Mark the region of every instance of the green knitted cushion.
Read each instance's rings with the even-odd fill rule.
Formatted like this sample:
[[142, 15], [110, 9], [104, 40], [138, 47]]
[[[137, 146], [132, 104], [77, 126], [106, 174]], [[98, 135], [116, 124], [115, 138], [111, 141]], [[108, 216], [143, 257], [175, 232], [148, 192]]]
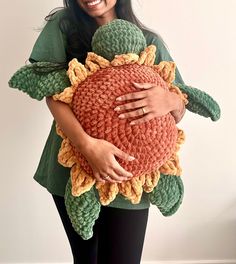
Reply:
[[146, 40], [141, 30], [134, 24], [124, 20], [116, 19], [111, 22], [102, 26], [97, 29], [92, 39], [92, 51], [102, 56], [110, 61], [117, 55], [129, 53], [134, 53], [139, 55], [141, 51], [143, 51], [146, 46]]

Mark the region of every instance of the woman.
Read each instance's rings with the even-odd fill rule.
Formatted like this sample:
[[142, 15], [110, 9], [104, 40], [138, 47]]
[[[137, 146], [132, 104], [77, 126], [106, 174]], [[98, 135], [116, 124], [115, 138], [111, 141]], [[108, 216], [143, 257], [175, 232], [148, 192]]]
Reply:
[[[93, 138], [84, 131], [68, 105], [54, 100], [50, 97], [46, 97], [46, 102], [55, 120], [45, 147], [37, 170], [34, 179], [46, 188], [52, 194], [70, 243], [75, 263], [104, 264], [136, 264], [140, 263], [148, 215], [149, 201], [144, 192], [140, 204], [134, 205], [119, 195], [108, 207], [102, 207], [99, 218], [96, 222], [94, 229], [94, 236], [86, 242], [73, 230], [64, 205], [64, 197], [65, 187], [69, 177], [69, 170], [58, 164], [57, 159], [57, 154], [60, 147], [61, 140], [55, 131], [55, 121], [56, 121], [70, 140], [86, 158], [92, 169], [95, 178], [99, 181], [120, 182], [131, 178], [132, 174], [121, 167], [115, 157], [130, 161], [135, 159], [105, 140]], [[143, 28], [133, 13], [130, 0], [70, 0], [64, 1], [65, 9], [54, 14], [47, 23], [36, 42], [30, 57], [30, 61], [46, 61], [55, 62], [65, 65], [74, 57], [83, 62], [86, 56], [87, 52], [91, 50], [91, 38], [97, 27], [103, 25], [116, 18], [125, 19], [134, 23], [142, 29], [145, 35], [148, 45], [153, 44], [157, 46], [159, 51], [156, 60], [156, 64], [162, 60], [172, 60], [161, 39], [154, 34]], [[140, 83], [134, 84], [138, 91], [116, 99], [125, 102], [118, 111], [128, 111], [119, 118], [137, 117], [135, 124], [145, 122], [155, 117], [161, 116], [171, 112], [178, 123], [182, 117], [185, 109], [180, 98], [174, 93], [169, 92], [150, 83]], [[176, 81], [183, 83], [177, 70]], [[136, 100], [132, 103], [126, 103], [125, 100]], [[142, 87], [146, 90], [139, 91]]]

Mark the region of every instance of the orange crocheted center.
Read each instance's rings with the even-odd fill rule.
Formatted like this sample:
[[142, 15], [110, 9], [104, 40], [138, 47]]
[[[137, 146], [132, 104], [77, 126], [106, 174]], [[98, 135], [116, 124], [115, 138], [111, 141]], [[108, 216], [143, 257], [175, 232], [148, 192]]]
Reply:
[[[170, 113], [159, 118], [155, 118], [142, 124], [130, 126], [131, 118], [122, 120], [118, 117], [119, 113], [113, 110], [115, 107], [122, 103], [115, 101], [117, 97], [128, 93], [138, 91], [132, 84], [132, 82], [145, 83], [145, 82], [152, 83], [159, 85], [165, 89], [169, 89], [167, 85], [159, 75], [151, 67], [137, 64], [130, 64], [102, 69], [90, 76], [78, 86], [73, 98], [72, 105], [73, 111], [86, 133], [93, 137], [109, 141], [120, 149], [136, 158], [133, 162], [127, 162], [118, 158], [117, 159], [121, 166], [128, 171], [132, 172], [134, 176], [139, 176], [145, 173], [149, 173], [163, 165], [169, 159], [175, 148], [177, 137], [177, 129], [174, 119]], [[88, 163], [81, 153], [74, 148], [74, 152], [81, 166], [88, 174], [92, 175], [92, 171]]]

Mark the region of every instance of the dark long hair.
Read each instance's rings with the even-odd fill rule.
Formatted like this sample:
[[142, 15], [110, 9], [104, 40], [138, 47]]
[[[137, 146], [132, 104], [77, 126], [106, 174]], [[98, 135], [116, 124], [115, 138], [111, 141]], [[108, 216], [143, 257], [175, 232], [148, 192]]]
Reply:
[[[67, 46], [66, 50], [67, 56], [67, 61], [69, 61], [73, 58], [77, 58], [80, 62], [84, 62], [88, 51], [91, 51], [91, 43], [92, 37], [96, 30], [98, 26], [96, 23], [96, 21], [82, 10], [76, 0], [63, 0], [64, 4], [65, 14], [61, 19], [60, 24], [60, 28], [66, 36], [67, 40]], [[138, 19], [133, 12], [131, 0], [117, 0], [115, 7], [116, 14], [118, 18], [126, 20], [131, 22], [135, 24], [145, 33], [150, 32]], [[48, 16], [47, 15], [46, 20], [50, 20], [55, 12], [53, 12]]]

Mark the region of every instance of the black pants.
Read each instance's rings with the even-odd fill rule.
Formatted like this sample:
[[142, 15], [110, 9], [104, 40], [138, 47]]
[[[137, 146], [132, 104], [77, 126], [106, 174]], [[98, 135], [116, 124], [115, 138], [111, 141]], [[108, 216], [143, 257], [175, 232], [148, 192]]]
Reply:
[[140, 264], [148, 216], [148, 209], [138, 210], [132, 210], [120, 209], [102, 206], [99, 217], [96, 221], [93, 229], [94, 233], [93, 237], [88, 240], [83, 240], [74, 230], [67, 214], [64, 202], [64, 198], [53, 194], [53, 198], [61, 218], [65, 230], [70, 244], [74, 260], [74, 264]]

